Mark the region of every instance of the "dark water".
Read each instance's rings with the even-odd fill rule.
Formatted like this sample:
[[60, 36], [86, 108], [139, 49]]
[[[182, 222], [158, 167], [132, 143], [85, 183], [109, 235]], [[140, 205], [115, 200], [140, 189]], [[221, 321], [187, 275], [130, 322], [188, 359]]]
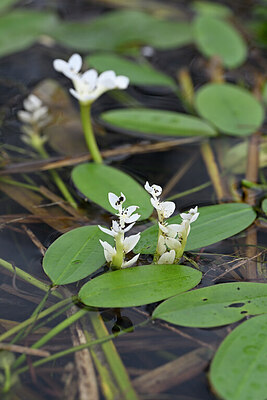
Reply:
[[[213, 344], [215, 349], [235, 325], [216, 329], [194, 329], [178, 327], [174, 328], [157, 321], [119, 337], [113, 341], [133, 381], [138, 377], [164, 364], [203, 346]], [[52, 67], [52, 61], [57, 57], [67, 58], [70, 53], [59, 47], [50, 48], [37, 44], [24, 51], [0, 59], [0, 100], [2, 120], [1, 131], [1, 142], [9, 145], [23, 147], [20, 137], [20, 125], [16, 118], [17, 111], [22, 108], [22, 101], [40, 81], [47, 78], [58, 79], [65, 86], [67, 81], [56, 73]], [[154, 182], [164, 187], [188, 160], [193, 160], [192, 164], [181, 178], [171, 189], [167, 196], [175, 195], [210, 180], [199, 150], [199, 142], [156, 153], [141, 154], [108, 160], [108, 162], [133, 176], [140, 182]], [[5, 194], [1, 193], [0, 205], [1, 209], [1, 258], [8, 261], [38, 278], [48, 281], [41, 268], [42, 254], [25, 231], [25, 225], [29, 228], [46, 248], [61, 234], [45, 224], [37, 221], [32, 222], [27, 220], [28, 212]], [[68, 362], [73, 362], [73, 356], [68, 356], [29, 373], [21, 374], [20, 381], [5, 398], [9, 400], [43, 400], [70, 399], [63, 390], [67, 382], [62, 381]], [[18, 279], [12, 280], [11, 274], [0, 268], [0, 334], [6, 330], [2, 320], [21, 321], [29, 317], [44, 296], [42, 292]], [[201, 286], [244, 278], [240, 275], [225, 274], [220, 280], [215, 279], [225, 272], [234, 254], [240, 257], [246, 255], [244, 232], [234, 237], [209, 247], [205, 251], [200, 260], [200, 268], [204, 274]], [[208, 367], [206, 366], [194, 375], [186, 377], [177, 386], [174, 382], [159, 394], [147, 393], [140, 394], [140, 399], [165, 400], [202, 400], [215, 399], [209, 387], [207, 376]], [[189, 65], [196, 89], [207, 80], [199, 54], [190, 46], [183, 49], [167, 52], [155, 52], [151, 61], [157, 67], [174, 77], [178, 68]], [[180, 111], [185, 111], [181, 102], [170, 92], [148, 87], [131, 87], [127, 93], [150, 107]], [[118, 325], [122, 324], [125, 328], [142, 322], [151, 314], [156, 305], [152, 304], [134, 309], [124, 309], [120, 312], [112, 310], [103, 314], [109, 333], [119, 330]], [[94, 16], [108, 10], [108, 6], [86, 1], [60, 1], [55, 4], [61, 16], [66, 19], [78, 19], [90, 12]], [[202, 206], [217, 203], [213, 188], [209, 187], [196, 193], [175, 200], [177, 210], [182, 211], [196, 205]], [[123, 135], [113, 131], [107, 135], [98, 137], [100, 147], [104, 149], [124, 144], [146, 142], [150, 139]], [[43, 348], [52, 351], [59, 351], [72, 346], [68, 331], [63, 331]], [[81, 198], [81, 204], [93, 224], [106, 221], [110, 218], [96, 206], [85, 202]], [[108, 95], [104, 95], [94, 105], [93, 114], [96, 121], [101, 110], [113, 108], [117, 105], [116, 100]], [[20, 154], [10, 148], [2, 147], [2, 163], [4, 163], [4, 153], [7, 148], [13, 163], [29, 159], [28, 153]], [[30, 178], [56, 191], [47, 174], [29, 173]], [[32, 345], [38, 338], [38, 334], [31, 334], [21, 344], [27, 346]], [[236, 143], [237, 139], [216, 139], [222, 146], [226, 143], [230, 147]], [[265, 237], [259, 227], [257, 246], [264, 246]], [[66, 182], [71, 185], [69, 168], [60, 171]], [[47, 324], [48, 330], [64, 319], [62, 316]], [[244, 74], [240, 70], [240, 77], [250, 84], [250, 73]], [[34, 2], [36, 7], [43, 7], [45, 1]], [[228, 81], [236, 80], [234, 73], [229, 73]], [[51, 305], [56, 301], [50, 296], [47, 304]], [[74, 294], [77, 290], [76, 285], [69, 285]], [[50, 147], [50, 155], [57, 156], [56, 152]], [[240, 1], [233, 6], [243, 8]], [[83, 223], [74, 221], [74, 227]], [[186, 7], [186, 2], [180, 2], [182, 7]], [[237, 175], [237, 186], [241, 177]], [[262, 198], [262, 193], [258, 192], [258, 198]], [[230, 194], [226, 201], [232, 201]], [[3, 218], [7, 214], [8, 221]], [[248, 71], [253, 67], [248, 65]], [[19, 179], [21, 175], [14, 175]]]

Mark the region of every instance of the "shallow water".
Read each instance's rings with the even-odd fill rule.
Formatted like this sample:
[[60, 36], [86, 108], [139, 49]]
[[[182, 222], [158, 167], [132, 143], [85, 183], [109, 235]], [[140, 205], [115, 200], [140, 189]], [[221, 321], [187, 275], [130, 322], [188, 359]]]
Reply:
[[[207, 375], [210, 356], [206, 361], [190, 368], [171, 379], [169, 370], [160, 388], [154, 389], [139, 379], [147, 374], [147, 382], [152, 379], [149, 373], [159, 367], [198, 349], [217, 348], [223, 339], [237, 324], [215, 329], [195, 329], [174, 326], [157, 320], [118, 337], [113, 341], [141, 399], [162, 400], [197, 400], [216, 399], [209, 386]], [[66, 57], [71, 53], [60, 46], [50, 48], [36, 43], [29, 49], [0, 59], [0, 101], [3, 119], [1, 128], [2, 165], [26, 162], [32, 158], [28, 148], [24, 147], [25, 153], [18, 153], [15, 147], [24, 148], [20, 138], [20, 125], [15, 114], [22, 106], [22, 101], [38, 83], [47, 78], [57, 79], [66, 88], [68, 83], [53, 70], [52, 62], [55, 57]], [[36, 212], [34, 219], [21, 203], [19, 188], [11, 197], [1, 182], [2, 191], [0, 200], [1, 216], [1, 258], [48, 283], [48, 279], [42, 270], [41, 264], [42, 258], [41, 245], [47, 248], [62, 233], [86, 223], [82, 218], [74, 217], [62, 219], [59, 231], [50, 223], [43, 223]], [[148, 181], [169, 189], [165, 197], [170, 197], [210, 181], [200, 150], [200, 142], [167, 148], [160, 152], [151, 152], [129, 156], [125, 154], [107, 159], [107, 163], [128, 173], [141, 183]], [[78, 380], [72, 354], [49, 364], [21, 375], [20, 381], [4, 398], [8, 400], [55, 400], [59, 398], [68, 400], [85, 399], [78, 395], [76, 384]], [[243, 258], [247, 256], [246, 231], [235, 236], [201, 250], [202, 255], [199, 259], [199, 266], [204, 276], [199, 287], [230, 281], [249, 280], [248, 268], [254, 269], [257, 261], [251, 261], [246, 271], [242, 267], [235, 271], [227, 273], [234, 256]], [[22, 321], [29, 317], [43, 298], [43, 293], [0, 267], [0, 333], [11, 327], [7, 321]], [[179, 67], [189, 66], [196, 89], [207, 80], [204, 61], [191, 45], [176, 51], [156, 52], [150, 61], [157, 67], [174, 77]], [[127, 92], [131, 97], [149, 107], [185, 112], [180, 100], [170, 91], [153, 88], [132, 86]], [[157, 304], [128, 309], [103, 311], [102, 315], [109, 333], [121, 330], [120, 323], [124, 328], [141, 323], [151, 314]], [[97, 125], [98, 141], [102, 150], [130, 144], [145, 144], [157, 141], [140, 135], [124, 135]], [[202, 206], [218, 203], [212, 183], [207, 188], [176, 199], [177, 211], [184, 211], [196, 205]], [[93, 15], [109, 10], [109, 6], [78, 2], [75, 9], [70, 1], [66, 4], [58, 2], [59, 11], [64, 18], [79, 19], [93, 10]], [[80, 198], [80, 204], [90, 224], [110, 222], [110, 215], [98, 207]], [[21, 166], [21, 173], [13, 175], [18, 179], [26, 176], [58, 194], [47, 172], [34, 171], [34, 164], [30, 173]], [[69, 331], [65, 330], [42, 348], [53, 353], [73, 346]], [[122, 105], [115, 97], [106, 94], [93, 105], [93, 117], [98, 122], [99, 112]], [[212, 146], [216, 148], [220, 157], [224, 157], [223, 149], [233, 147], [239, 140], [234, 137], [211, 139]], [[241, 79], [247, 83], [251, 81], [251, 65], [247, 65], [247, 74], [244, 66], [239, 72], [240, 76], [230, 73], [226, 77], [229, 81]], [[71, 142], [70, 146], [72, 155], [87, 153], [80, 135], [74, 140], [69, 136]], [[258, 232], [257, 241], [253, 244], [259, 249], [264, 249], [266, 238], [263, 226], [251, 228]], [[21, 344], [28, 348], [41, 336], [39, 331], [28, 334]], [[229, 171], [223, 175], [226, 182], [235, 177], [237, 191], [242, 196], [240, 184], [243, 175], [234, 175]], [[70, 176], [71, 167], [58, 170], [74, 191]], [[48, 200], [44, 200], [37, 208], [59, 210]], [[64, 319], [62, 315], [45, 325], [46, 332]], [[224, 202], [233, 201], [233, 194], [228, 191], [225, 195]], [[75, 294], [81, 283], [67, 286]], [[61, 157], [51, 146], [48, 153], [55, 157]], [[256, 204], [264, 196], [259, 190], [256, 194]], [[186, 165], [188, 166], [179, 178], [175, 175]], [[53, 296], [49, 296], [47, 306], [55, 303]], [[256, 279], [266, 282], [266, 273]], [[35, 2], [36, 7], [42, 7], [43, 2]], [[145, 262], [148, 258], [142, 255], [141, 262]], [[29, 357], [28, 362], [30, 366], [33, 360]], [[198, 259], [198, 252], [192, 255]], [[70, 387], [76, 388], [72, 394]], [[73, 102], [74, 110], [78, 106]], [[179, 4], [184, 9], [185, 3]], [[102, 392], [100, 398], [105, 399]]]

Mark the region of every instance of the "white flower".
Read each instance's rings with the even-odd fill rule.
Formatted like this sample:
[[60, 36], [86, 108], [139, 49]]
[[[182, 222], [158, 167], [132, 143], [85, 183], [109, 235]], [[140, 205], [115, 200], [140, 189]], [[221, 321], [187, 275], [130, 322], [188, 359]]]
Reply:
[[104, 250], [104, 255], [108, 263], [112, 262], [113, 257], [116, 255], [116, 249], [109, 244], [109, 243], [105, 241], [99, 240]]
[[136, 206], [131, 206], [127, 208], [123, 208], [122, 206], [126, 199], [123, 193], [121, 193], [119, 197], [117, 196], [113, 193], [109, 193], [108, 196], [109, 201], [111, 205], [114, 209], [119, 211], [116, 215], [120, 216], [119, 217], [119, 224], [121, 228], [125, 228], [125, 224], [130, 224], [134, 223], [140, 218], [140, 214], [136, 213], [137, 214], [132, 214], [140, 207]]
[[163, 254], [162, 254], [157, 263], [160, 264], [173, 264], [175, 259], [175, 251], [173, 250], [169, 251], [168, 253], [168, 251]]
[[62, 73], [73, 81], [74, 89], [70, 88], [70, 93], [84, 105], [89, 105], [105, 92], [114, 89], [126, 89], [129, 84], [129, 78], [121, 75], [117, 76], [114, 71], [110, 70], [104, 72], [99, 75], [95, 69], [91, 69], [82, 74], [80, 72], [82, 65], [82, 57], [78, 54], [74, 54], [67, 62], [60, 59], [55, 59], [53, 65], [56, 70]]
[[152, 206], [156, 209], [158, 214], [159, 222], [163, 223], [164, 219], [168, 218], [172, 215], [175, 210], [175, 203], [168, 201], [162, 202], [159, 200], [159, 196], [160, 196], [162, 192], [162, 188], [158, 185], [153, 184], [151, 187], [147, 181], [144, 187], [148, 192], [152, 196], [151, 201]]
[[[118, 211], [119, 221], [112, 221], [112, 227], [113, 228], [109, 229], [99, 226], [99, 229], [103, 232], [114, 238], [115, 243], [115, 247], [113, 247], [106, 242], [99, 240], [104, 249], [104, 254], [107, 262], [111, 264], [111, 267], [116, 268], [124, 268], [132, 266], [135, 263], [139, 256], [139, 254], [135, 256], [129, 261], [125, 261], [125, 255], [134, 249], [140, 238], [140, 233], [125, 238], [124, 235], [127, 232], [134, 226], [135, 222], [139, 219], [140, 215], [136, 213], [134, 213], [138, 207], [136, 206], [131, 206], [127, 208], [123, 208], [123, 204], [126, 199], [122, 192], [119, 197], [113, 193], [109, 193], [108, 198], [111, 205], [114, 209]], [[126, 227], [125, 224], [130, 224]]]
[[199, 215], [198, 209], [197, 205], [195, 208], [191, 208], [187, 213], [181, 213], [180, 215], [183, 220], [188, 220], [190, 223], [195, 222]]
[[48, 109], [45, 105], [44, 107], [42, 101], [36, 96], [32, 94], [31, 94], [24, 100], [23, 105], [25, 110], [21, 110], [17, 112], [18, 117], [23, 123], [41, 128], [48, 124], [49, 123], [51, 119], [48, 113]]
[[135, 264], [138, 259], [140, 254], [135, 255], [132, 259], [131, 259], [125, 262], [125, 260], [123, 263], [121, 268], [125, 268], [130, 267], [134, 264]]
[[54, 60], [53, 65], [55, 70], [62, 73], [67, 77], [74, 80], [81, 69], [82, 65], [82, 59], [80, 55], [76, 53], [71, 56], [67, 62], [63, 60], [59, 59]]

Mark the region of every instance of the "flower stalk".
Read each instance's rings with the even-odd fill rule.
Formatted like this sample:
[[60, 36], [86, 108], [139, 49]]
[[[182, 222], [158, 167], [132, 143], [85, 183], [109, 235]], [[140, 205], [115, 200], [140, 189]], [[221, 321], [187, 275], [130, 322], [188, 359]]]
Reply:
[[154, 262], [158, 264], [177, 264], [183, 255], [188, 236], [190, 232], [190, 224], [196, 220], [199, 216], [198, 207], [190, 209], [188, 213], [181, 213], [182, 223], [180, 224], [170, 224], [165, 220], [172, 215], [175, 210], [175, 203], [169, 201], [161, 202], [159, 197], [162, 192], [162, 188], [157, 185], [150, 185], [146, 181], [145, 188], [151, 196], [151, 203], [156, 210], [158, 215], [158, 224], [159, 228], [157, 245], [154, 257]]
[[[31, 94], [24, 100], [23, 104], [25, 110], [20, 110], [18, 113], [18, 117], [23, 123], [22, 130], [23, 132], [22, 139], [26, 144], [30, 146], [44, 159], [50, 158], [45, 149], [45, 144], [47, 140], [46, 136], [42, 134], [42, 128], [46, 126], [51, 122], [51, 118], [48, 112], [48, 109], [37, 96]], [[51, 170], [50, 173], [55, 183], [67, 202], [76, 209], [78, 208], [76, 203], [65, 184], [59, 175], [56, 170]]]
[[139, 254], [135, 255], [131, 260], [125, 261], [125, 255], [134, 249], [140, 238], [140, 233], [125, 238], [125, 233], [129, 231], [140, 217], [139, 213], [135, 213], [138, 207], [136, 206], [132, 206], [125, 208], [122, 206], [126, 199], [123, 193], [118, 197], [113, 193], [109, 193], [108, 196], [111, 206], [117, 211], [118, 221], [112, 221], [112, 227], [110, 230], [106, 228], [99, 226], [99, 229], [103, 232], [113, 237], [115, 242], [115, 247], [112, 247], [108, 242], [100, 240], [100, 242], [104, 250], [104, 254], [107, 261], [111, 268], [115, 270], [132, 266], [137, 261]]
[[91, 115], [91, 105], [84, 104], [80, 101], [80, 112], [83, 129], [86, 142], [90, 153], [93, 160], [97, 163], [102, 164], [103, 160], [98, 147], [94, 134], [92, 126]]
[[56, 59], [53, 64], [56, 71], [63, 73], [67, 77], [72, 80], [74, 88], [70, 88], [70, 93], [79, 101], [82, 124], [87, 145], [90, 153], [93, 159], [96, 163], [102, 163], [102, 159], [94, 134], [91, 121], [91, 116], [90, 112], [92, 103], [105, 92], [114, 89], [126, 89], [129, 84], [129, 79], [125, 76], [116, 76], [115, 72], [110, 70], [102, 73], [98, 76], [97, 70], [90, 69], [82, 73], [80, 72], [82, 67], [82, 57], [78, 54], [73, 54], [67, 62], [61, 59]]

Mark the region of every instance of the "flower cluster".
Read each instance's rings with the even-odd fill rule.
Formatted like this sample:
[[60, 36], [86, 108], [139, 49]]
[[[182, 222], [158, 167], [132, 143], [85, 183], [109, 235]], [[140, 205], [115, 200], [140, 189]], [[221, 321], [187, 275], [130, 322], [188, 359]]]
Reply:
[[158, 218], [159, 231], [157, 247], [155, 257], [155, 261], [159, 264], [172, 264], [178, 262], [183, 255], [187, 239], [190, 232], [190, 224], [195, 221], [199, 215], [197, 206], [194, 208], [190, 209], [188, 213], [181, 213], [182, 223], [180, 224], [168, 224], [165, 220], [171, 216], [175, 209], [175, 203], [169, 201], [161, 202], [159, 198], [162, 192], [162, 188], [157, 185], [150, 185], [146, 181], [145, 188], [151, 196], [151, 202], [154, 208], [157, 210]]
[[110, 230], [99, 226], [100, 230], [113, 237], [115, 242], [115, 247], [112, 247], [108, 242], [100, 240], [100, 242], [103, 247], [106, 260], [113, 269], [118, 269], [132, 266], [137, 260], [140, 254], [138, 254], [128, 261], [125, 261], [125, 255], [131, 251], [137, 244], [140, 238], [140, 233], [130, 236], [125, 238], [124, 234], [130, 230], [134, 225], [136, 221], [140, 218], [139, 214], [134, 212], [137, 210], [138, 206], [131, 206], [127, 208], [123, 208], [123, 204], [126, 199], [123, 193], [118, 197], [113, 193], [109, 193], [108, 196], [111, 206], [117, 211], [118, 221], [112, 221], [112, 227]]
[[56, 59], [53, 64], [56, 71], [63, 73], [67, 77], [72, 80], [75, 89], [71, 88], [70, 93], [84, 105], [89, 105], [99, 97], [106, 91], [118, 88], [119, 89], [126, 89], [129, 84], [129, 78], [125, 76], [116, 76], [115, 72], [111, 70], [103, 72], [98, 76], [97, 70], [91, 69], [83, 73], [80, 72], [82, 65], [82, 57], [78, 54], [73, 54], [67, 62], [60, 59]]
[[18, 117], [24, 125], [22, 129], [24, 133], [22, 140], [29, 145], [35, 148], [39, 148], [47, 139], [44, 135], [41, 137], [40, 130], [50, 123], [51, 118], [48, 112], [48, 109], [36, 95], [30, 94], [23, 102], [24, 109], [17, 112]]

